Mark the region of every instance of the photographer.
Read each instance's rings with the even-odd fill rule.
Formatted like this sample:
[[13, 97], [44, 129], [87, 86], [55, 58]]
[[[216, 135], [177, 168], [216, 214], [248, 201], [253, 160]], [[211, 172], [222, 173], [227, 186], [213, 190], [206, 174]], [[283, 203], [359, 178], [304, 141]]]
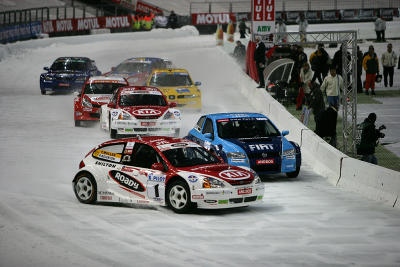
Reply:
[[382, 138], [386, 135], [380, 131], [387, 128], [383, 125], [378, 128], [380, 129], [376, 129], [375, 122], [377, 117], [375, 113], [370, 113], [367, 117], [362, 124], [362, 128], [361, 139], [360, 143], [357, 147], [357, 154], [362, 156], [361, 160], [374, 164], [377, 164], [377, 160], [374, 154], [375, 152], [375, 147], [377, 146], [378, 142], [377, 142], [379, 138]]

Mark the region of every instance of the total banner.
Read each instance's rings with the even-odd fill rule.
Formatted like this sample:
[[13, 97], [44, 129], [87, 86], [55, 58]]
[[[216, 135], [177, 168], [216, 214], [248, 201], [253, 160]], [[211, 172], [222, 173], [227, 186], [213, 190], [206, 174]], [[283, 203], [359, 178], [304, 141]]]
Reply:
[[211, 25], [224, 24], [228, 24], [231, 22], [235, 23], [236, 21], [236, 17], [234, 13], [192, 13], [192, 25]]
[[261, 37], [261, 40], [266, 41], [272, 41], [272, 35], [275, 31], [275, 0], [252, 0], [252, 38], [254, 41], [256, 37]]
[[86, 30], [107, 28], [111, 29], [116, 28], [124, 28], [131, 27], [132, 23], [130, 16], [114, 16], [112, 17], [97, 17], [74, 19], [53, 20], [43, 21], [42, 24], [42, 32], [45, 33], [71, 32], [76, 31], [81, 31]]

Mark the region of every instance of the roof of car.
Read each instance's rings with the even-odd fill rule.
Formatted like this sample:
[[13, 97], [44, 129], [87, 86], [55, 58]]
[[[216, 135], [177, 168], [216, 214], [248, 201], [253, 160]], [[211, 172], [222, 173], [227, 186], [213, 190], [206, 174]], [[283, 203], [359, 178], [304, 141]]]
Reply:
[[132, 57], [134, 58], [129, 58], [123, 61], [125, 62], [129, 61], [140, 62], [147, 62], [149, 63], [157, 61], [162, 61], [165, 59], [153, 57]]
[[159, 89], [155, 87], [145, 86], [127, 86], [123, 87], [120, 87], [119, 93], [120, 92], [137, 91], [148, 91], [146, 92], [152, 91], [156, 91], [162, 93]]
[[179, 68], [169, 68], [167, 69], [157, 69], [153, 70], [153, 73], [158, 72], [173, 72], [171, 73], [179, 72], [183, 72], [187, 73], [189, 72], [185, 69]]
[[120, 139], [112, 140], [103, 143], [99, 146], [103, 146], [105, 145], [122, 143], [127, 142], [137, 142], [147, 144], [152, 146], [156, 146], [155, 144], [159, 142], [163, 144], [183, 143], [187, 143], [196, 144], [196, 143], [184, 138], [178, 138], [162, 136], [144, 136], [140, 137], [132, 137]]
[[100, 80], [105, 81], [119, 81], [125, 83], [126, 83], [126, 81], [123, 77], [117, 76], [93, 76], [88, 79], [89, 82], [92, 81]]
[[207, 114], [206, 116], [214, 120], [219, 119], [224, 119], [239, 118], [250, 117], [248, 118], [255, 117], [261, 117], [266, 118], [266, 116], [262, 114], [258, 113], [239, 112], [235, 113], [221, 113]]
[[83, 60], [88, 61], [92, 60], [86, 57], [60, 57], [55, 60], [64, 60], [68, 59], [75, 60]]

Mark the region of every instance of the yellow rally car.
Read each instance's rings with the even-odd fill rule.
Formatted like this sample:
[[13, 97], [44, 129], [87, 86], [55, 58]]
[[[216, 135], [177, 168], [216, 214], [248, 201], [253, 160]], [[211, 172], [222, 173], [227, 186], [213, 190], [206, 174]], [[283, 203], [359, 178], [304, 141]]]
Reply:
[[152, 72], [147, 81], [147, 85], [156, 87], [160, 89], [164, 94], [169, 102], [175, 102], [178, 108], [179, 107], [200, 110], [201, 108], [201, 93], [197, 86], [201, 85], [200, 81], [193, 83], [193, 82], [187, 70], [183, 69], [156, 69], [152, 71]]

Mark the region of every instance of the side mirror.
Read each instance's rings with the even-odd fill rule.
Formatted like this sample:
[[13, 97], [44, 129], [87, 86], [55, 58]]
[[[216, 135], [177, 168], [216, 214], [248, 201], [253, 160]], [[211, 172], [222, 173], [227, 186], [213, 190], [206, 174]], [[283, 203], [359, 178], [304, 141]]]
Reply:
[[201, 84], [201, 82], [195, 82], [194, 85], [196, 86], [200, 86]]
[[204, 136], [206, 139], [213, 140], [213, 137], [211, 133], [205, 133]]
[[79, 97], [81, 97], [81, 93], [78, 91], [74, 91], [73, 95]]
[[44, 67], [43, 69], [47, 71], [51, 70], [48, 68], [50, 67]]
[[162, 163], [154, 163], [151, 165], [151, 169], [160, 171], [164, 171], [164, 167]]
[[177, 103], [175, 102], [170, 102], [169, 105], [169, 107], [173, 108], [177, 106]]
[[285, 136], [289, 134], [289, 131], [288, 130], [284, 130], [283, 132], [282, 130], [282, 136]]
[[112, 103], [108, 103], [107, 106], [109, 108], [114, 108], [114, 104]]

